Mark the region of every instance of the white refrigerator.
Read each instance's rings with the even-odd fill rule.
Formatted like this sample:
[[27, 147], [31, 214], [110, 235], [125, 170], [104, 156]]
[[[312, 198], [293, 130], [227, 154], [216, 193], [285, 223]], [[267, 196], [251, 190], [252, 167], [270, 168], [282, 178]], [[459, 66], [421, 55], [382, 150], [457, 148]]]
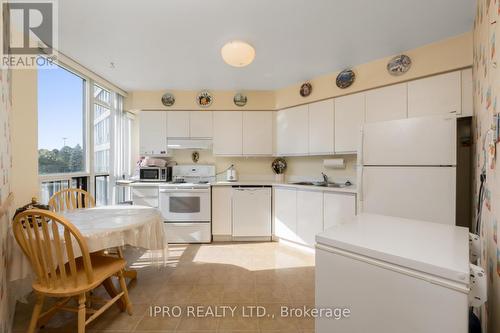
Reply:
[[455, 225], [456, 198], [457, 130], [457, 119], [453, 116], [441, 116], [437, 117], [426, 117], [397, 120], [366, 124], [362, 132], [362, 142], [360, 158], [360, 205], [362, 212], [394, 216], [446, 224]]

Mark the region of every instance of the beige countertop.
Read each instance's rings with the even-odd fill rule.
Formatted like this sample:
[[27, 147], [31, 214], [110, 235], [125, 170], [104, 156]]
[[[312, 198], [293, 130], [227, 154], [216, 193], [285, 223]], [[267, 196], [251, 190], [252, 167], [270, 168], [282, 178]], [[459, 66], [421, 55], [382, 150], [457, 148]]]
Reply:
[[346, 187], [341, 188], [329, 187], [325, 187], [309, 185], [300, 185], [284, 183], [279, 183], [271, 181], [238, 181], [234, 182], [222, 181], [210, 184], [213, 186], [271, 186], [281, 188], [295, 188], [303, 190], [319, 191], [326, 192], [333, 192], [350, 193], [357, 194], [357, 187], [354, 185]]
[[[302, 190], [318, 191], [327, 192], [347, 193], [356, 194], [357, 192], [357, 187], [354, 185], [346, 187], [341, 188], [331, 187], [325, 187], [309, 185], [300, 185], [284, 183], [279, 183], [271, 181], [266, 180], [262, 181], [257, 181], [253, 180], [251, 181], [235, 181], [237, 182], [219, 181], [210, 183], [211, 186], [271, 186], [277, 188], [294, 188]], [[160, 187], [166, 184], [165, 182], [142, 182], [138, 181], [134, 182], [129, 182], [117, 181], [116, 184], [121, 186], [140, 187]]]

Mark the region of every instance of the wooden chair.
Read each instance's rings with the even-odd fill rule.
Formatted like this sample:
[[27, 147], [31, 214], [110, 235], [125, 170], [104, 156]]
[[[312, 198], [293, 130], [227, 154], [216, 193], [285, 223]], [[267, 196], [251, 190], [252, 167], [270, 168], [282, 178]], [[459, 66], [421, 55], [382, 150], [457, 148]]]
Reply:
[[69, 188], [57, 192], [50, 198], [48, 203], [52, 210], [56, 212], [78, 209], [85, 208], [90, 208], [95, 207], [95, 199], [86, 191], [81, 189], [75, 188]]
[[[58, 212], [70, 210], [95, 207], [95, 200], [91, 194], [84, 190], [76, 188], [69, 188], [57, 192], [53, 194], [48, 203], [50, 208], [55, 212]], [[119, 247], [112, 249], [108, 250], [108, 253], [116, 256], [123, 259], [124, 257], [122, 249]], [[137, 271], [133, 270], [125, 270], [124, 276], [133, 280], [137, 278]]]
[[[132, 306], [129, 300], [127, 288], [123, 274], [126, 262], [120, 258], [90, 254], [85, 240], [77, 228], [64, 218], [52, 212], [36, 209], [21, 212], [14, 218], [13, 225], [14, 235], [23, 252], [27, 256], [36, 275], [36, 279], [32, 285], [37, 297], [27, 333], [34, 333], [37, 327], [44, 325], [59, 309], [78, 313], [78, 333], [85, 333], [85, 327], [117, 301], [123, 302], [128, 313], [132, 315]], [[86, 308], [86, 294], [102, 284], [106, 286], [112, 283], [112, 276], [118, 276], [121, 291], [97, 310]], [[63, 298], [46, 312], [41, 313], [45, 297]], [[79, 301], [77, 308], [65, 306], [73, 297]]]

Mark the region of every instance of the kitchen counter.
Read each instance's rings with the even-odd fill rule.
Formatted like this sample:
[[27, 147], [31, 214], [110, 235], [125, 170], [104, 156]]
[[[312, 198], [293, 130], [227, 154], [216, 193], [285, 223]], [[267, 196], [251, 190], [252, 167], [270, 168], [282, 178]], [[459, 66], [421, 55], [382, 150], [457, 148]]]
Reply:
[[279, 183], [271, 181], [240, 181], [234, 182], [222, 181], [210, 184], [213, 186], [269, 186], [281, 188], [294, 188], [304, 190], [318, 191], [325, 192], [333, 192], [350, 193], [357, 194], [357, 186], [353, 185], [341, 188], [333, 187], [325, 187], [310, 185], [299, 185], [287, 183]]
[[468, 282], [469, 266], [468, 262], [469, 252], [468, 230], [462, 227], [380, 215], [361, 213], [353, 218], [349, 218], [317, 235], [316, 240], [318, 244], [334, 248], [405, 267], [412, 267], [420, 271], [443, 277], [459, 282]]
[[332, 192], [349, 193], [356, 194], [357, 192], [357, 187], [354, 185], [343, 187], [326, 187], [310, 185], [304, 185], [288, 184], [284, 183], [280, 184], [281, 183], [277, 183], [273, 185], [273, 187], [284, 188], [294, 188], [302, 190], [318, 191], [325, 192]]
[[128, 181], [116, 181], [116, 185], [119, 186], [141, 187], [159, 187], [166, 184], [164, 183], [166, 182], [152, 182]]
[[[341, 188], [331, 187], [325, 187], [310, 185], [300, 185], [285, 183], [279, 183], [271, 181], [238, 181], [234, 182], [222, 181], [218, 181], [210, 184], [212, 186], [270, 186], [280, 188], [294, 188], [302, 190], [318, 191], [325, 192], [349, 193], [356, 194], [357, 192], [357, 187], [353, 185]], [[138, 181], [134, 182], [129, 182], [117, 181], [116, 184], [120, 186], [141, 187], [161, 187], [167, 183], [164, 182], [142, 182]]]

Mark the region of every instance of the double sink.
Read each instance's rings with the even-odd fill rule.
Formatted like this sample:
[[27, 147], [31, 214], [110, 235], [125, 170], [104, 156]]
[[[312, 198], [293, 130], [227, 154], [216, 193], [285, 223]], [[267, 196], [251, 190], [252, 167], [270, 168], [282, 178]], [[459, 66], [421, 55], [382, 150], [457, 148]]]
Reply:
[[313, 182], [303, 181], [301, 182], [290, 183], [293, 185], [302, 185], [309, 186], [326, 187], [339, 188], [343, 188], [352, 185], [348, 180], [346, 183], [325, 182]]

